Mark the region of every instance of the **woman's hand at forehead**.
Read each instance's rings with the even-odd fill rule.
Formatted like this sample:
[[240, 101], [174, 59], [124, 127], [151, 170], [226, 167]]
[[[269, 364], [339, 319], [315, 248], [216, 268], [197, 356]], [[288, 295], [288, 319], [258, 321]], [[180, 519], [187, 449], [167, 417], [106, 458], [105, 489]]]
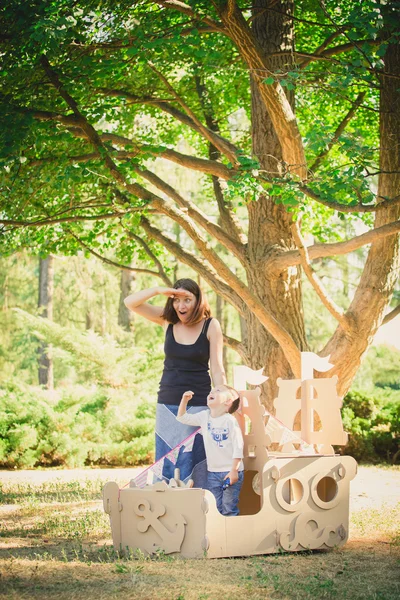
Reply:
[[179, 297], [189, 297], [191, 298], [195, 296], [190, 292], [182, 288], [177, 289], [173, 288], [159, 288], [159, 293], [167, 296], [172, 298]]
[[184, 298], [195, 299], [195, 295], [191, 292], [182, 288], [179, 288], [174, 290], [174, 295], [173, 293], [172, 297], [179, 298]]

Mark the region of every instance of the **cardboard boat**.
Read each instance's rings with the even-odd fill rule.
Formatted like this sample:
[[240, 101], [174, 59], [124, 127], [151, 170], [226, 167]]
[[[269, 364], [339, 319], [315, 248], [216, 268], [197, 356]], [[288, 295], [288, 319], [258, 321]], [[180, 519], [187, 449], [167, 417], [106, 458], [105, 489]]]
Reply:
[[[260, 383], [267, 378], [246, 367], [237, 367], [235, 373], [235, 387], [242, 391], [246, 426], [244, 438], [244, 480], [239, 502], [240, 516], [226, 517], [218, 512], [213, 494], [207, 490], [186, 487], [179, 479], [179, 472], [168, 484], [162, 481], [140, 488], [135, 486], [119, 489], [116, 482], [108, 482], [103, 489], [104, 511], [109, 514], [114, 547], [119, 550], [141, 551], [146, 554], [158, 552], [190, 558], [215, 558], [334, 548], [343, 545], [348, 540], [350, 481], [356, 476], [357, 464], [352, 457], [335, 455], [332, 445], [346, 444], [347, 435], [343, 430], [340, 412], [341, 400], [336, 393], [337, 378], [278, 380], [279, 394], [275, 400], [276, 418], [268, 414], [260, 402], [260, 388], [246, 390], [246, 382]], [[303, 356], [303, 363], [311, 357]]]

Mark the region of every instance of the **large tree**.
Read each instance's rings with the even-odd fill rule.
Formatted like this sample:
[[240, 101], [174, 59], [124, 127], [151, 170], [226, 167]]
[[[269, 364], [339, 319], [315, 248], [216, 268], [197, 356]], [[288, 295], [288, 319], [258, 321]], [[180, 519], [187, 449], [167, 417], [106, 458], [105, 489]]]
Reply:
[[[78, 246], [98, 255], [111, 254], [129, 266], [134, 250], [155, 265], [145, 270], [169, 285], [171, 275], [160, 252], [161, 246], [197, 273], [241, 315], [243, 339], [225, 339], [253, 369], [265, 366], [273, 387], [276, 378], [300, 375], [300, 351], [308, 349], [302, 309], [301, 270], [305, 272], [319, 298], [337, 321], [337, 329], [319, 354], [330, 355], [339, 379], [340, 394], [348, 389], [364, 354], [383, 320], [395, 284], [399, 265], [400, 197], [400, 90], [399, 2], [364, 1], [256, 0], [251, 5], [233, 0], [145, 0], [138, 2], [79, 1], [75, 2], [31, 0], [25, 3], [9, 1], [1, 11], [5, 71], [2, 95], [4, 179], [0, 219], [4, 242], [11, 250], [25, 244], [54, 252], [74, 252]], [[370, 244], [366, 264], [351, 302], [343, 310], [330, 298], [317, 275], [313, 261], [348, 253]], [[160, 160], [202, 175], [200, 193], [179, 190]], [[354, 221], [363, 219], [369, 231], [343, 240], [334, 222], [346, 218]], [[176, 223], [185, 234], [180, 244], [170, 233]], [[304, 233], [313, 233], [314, 244], [305, 246]], [[246, 128], [245, 114], [251, 115], [251, 129]], [[266, 390], [271, 401], [273, 389]]]

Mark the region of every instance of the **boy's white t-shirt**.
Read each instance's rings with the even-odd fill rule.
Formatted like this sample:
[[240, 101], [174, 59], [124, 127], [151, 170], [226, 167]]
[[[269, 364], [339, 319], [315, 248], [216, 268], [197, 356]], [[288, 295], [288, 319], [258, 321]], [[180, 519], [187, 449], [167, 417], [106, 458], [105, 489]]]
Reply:
[[[178, 421], [184, 424], [196, 426], [200, 426], [204, 441], [205, 451], [207, 459], [207, 467], [209, 472], [229, 472], [232, 467], [232, 462], [234, 458], [243, 458], [243, 437], [237, 420], [230, 414], [226, 413], [218, 417], [212, 417], [209, 409], [192, 414], [187, 412], [182, 416], [177, 418]], [[243, 470], [243, 463], [241, 460], [238, 470]]]

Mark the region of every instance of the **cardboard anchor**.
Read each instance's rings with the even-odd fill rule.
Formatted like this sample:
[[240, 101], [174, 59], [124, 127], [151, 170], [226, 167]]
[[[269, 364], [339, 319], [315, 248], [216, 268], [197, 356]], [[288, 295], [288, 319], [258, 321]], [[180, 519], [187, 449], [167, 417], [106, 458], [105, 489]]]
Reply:
[[[150, 483], [149, 473], [132, 481], [130, 487], [120, 489], [115, 482], [108, 482], [103, 489], [104, 511], [109, 514], [114, 547], [120, 549], [140, 550], [149, 554], [157, 551], [189, 558], [214, 558], [331, 548], [343, 545], [348, 537], [350, 481], [356, 476], [357, 465], [352, 457], [334, 455], [332, 444], [345, 444], [348, 436], [343, 431], [340, 413], [341, 401], [336, 392], [337, 377], [313, 379], [314, 368], [325, 373], [331, 366], [327, 359], [321, 359], [311, 353], [302, 353], [302, 379], [288, 381], [278, 380], [279, 392], [275, 400], [276, 418], [269, 414], [260, 403], [260, 388], [246, 390], [247, 384], [258, 385], [267, 380], [261, 373], [242, 366], [235, 369], [234, 386], [242, 392], [246, 427], [244, 438], [244, 459], [245, 475], [239, 502], [240, 516], [226, 517], [218, 512], [213, 494], [207, 490], [191, 487], [192, 481], [185, 484], [180, 480], [179, 469], [175, 470], [173, 480]], [[296, 431], [292, 430], [300, 413]]]

